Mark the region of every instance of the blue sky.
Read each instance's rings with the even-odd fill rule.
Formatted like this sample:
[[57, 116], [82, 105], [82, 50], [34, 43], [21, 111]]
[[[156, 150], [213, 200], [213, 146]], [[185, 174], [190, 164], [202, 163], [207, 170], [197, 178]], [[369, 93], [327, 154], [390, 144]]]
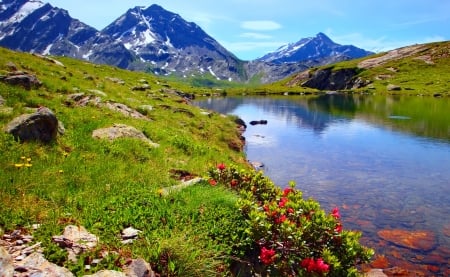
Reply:
[[370, 51], [379, 52], [417, 43], [450, 40], [450, 1], [446, 0], [288, 0], [224, 0], [220, 1], [202, 0], [168, 0], [162, 1], [152, 0], [42, 0], [58, 7], [68, 10], [72, 17], [76, 18], [100, 30], [116, 19], [130, 8], [157, 4], [170, 11], [178, 14], [188, 21], [194, 22], [225, 47], [241, 59], [248, 60], [260, 57], [267, 53], [275, 50], [284, 44], [296, 42], [302, 38], [314, 36], [319, 32], [323, 32], [336, 42], [342, 44], [352, 44]]

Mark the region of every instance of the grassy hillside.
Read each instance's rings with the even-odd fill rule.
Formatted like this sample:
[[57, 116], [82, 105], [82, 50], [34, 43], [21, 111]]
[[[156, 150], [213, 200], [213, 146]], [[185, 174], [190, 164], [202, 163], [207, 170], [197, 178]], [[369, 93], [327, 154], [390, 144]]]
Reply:
[[[359, 88], [348, 89], [349, 92], [362, 93], [382, 93], [413, 95], [425, 95], [446, 96], [450, 95], [450, 88], [449, 84], [450, 80], [450, 41], [409, 46], [384, 53], [380, 53], [372, 56], [311, 69], [307, 72], [296, 74], [284, 80], [259, 88], [268, 92], [293, 91], [316, 91], [312, 88], [301, 86], [305, 81], [309, 80], [314, 72], [325, 69], [332, 69], [333, 72], [349, 69], [354, 69], [357, 73], [351, 80], [361, 79], [367, 83]], [[397, 86], [399, 90], [390, 91], [387, 87], [389, 84]]]
[[[65, 127], [66, 133], [50, 144], [34, 142], [19, 143], [2, 130], [0, 134], [0, 233], [20, 228], [28, 231], [33, 224], [42, 224], [34, 235], [43, 243], [48, 258], [54, 262], [63, 263], [65, 252], [50, 242], [51, 235], [59, 235], [67, 224], [81, 225], [100, 237], [101, 246], [95, 251], [116, 253], [114, 260], [107, 261], [85, 272], [83, 260], [70, 266], [73, 272], [86, 273], [97, 271], [102, 268], [113, 268], [130, 257], [144, 257], [153, 262], [160, 272], [182, 274], [188, 272], [194, 276], [205, 276], [221, 267], [224, 262], [223, 255], [232, 249], [226, 237], [237, 228], [236, 195], [203, 183], [167, 197], [160, 197], [160, 189], [179, 184], [181, 175], [204, 176], [209, 168], [220, 163], [246, 164], [243, 153], [236, 150], [241, 144], [234, 119], [216, 114], [209, 115], [190, 105], [174, 91], [181, 87], [144, 73], [132, 72], [66, 58], [56, 58], [63, 66], [41, 57], [0, 49], [0, 75], [6, 75], [14, 65], [21, 71], [36, 75], [43, 84], [39, 89], [28, 90], [0, 82], [0, 94], [4, 101], [0, 108], [0, 124], [2, 128], [15, 117], [25, 113], [32, 113], [40, 106], [49, 107]], [[149, 120], [136, 119], [94, 104], [77, 108], [67, 97], [74, 93], [99, 96], [102, 102], [118, 102], [137, 110], [143, 105], [150, 105], [153, 109], [143, 112]], [[161, 145], [157, 148], [151, 148], [145, 143], [134, 139], [100, 140], [91, 137], [95, 129], [109, 127], [116, 123], [126, 124], [141, 130], [154, 142]], [[123, 229], [131, 225], [146, 234], [132, 245], [122, 245], [118, 236]], [[148, 83], [150, 88], [143, 91], [131, 89]], [[25, 163], [29, 166], [17, 166]]]

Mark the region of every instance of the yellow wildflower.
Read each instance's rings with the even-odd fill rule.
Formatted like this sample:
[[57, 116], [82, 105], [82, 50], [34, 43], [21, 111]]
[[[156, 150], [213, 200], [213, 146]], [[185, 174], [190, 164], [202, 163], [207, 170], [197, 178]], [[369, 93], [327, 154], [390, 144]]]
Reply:
[[32, 164], [28, 163], [24, 165], [27, 167], [32, 167]]
[[24, 166], [24, 164], [15, 164], [16, 169], [17, 168], [20, 168]]

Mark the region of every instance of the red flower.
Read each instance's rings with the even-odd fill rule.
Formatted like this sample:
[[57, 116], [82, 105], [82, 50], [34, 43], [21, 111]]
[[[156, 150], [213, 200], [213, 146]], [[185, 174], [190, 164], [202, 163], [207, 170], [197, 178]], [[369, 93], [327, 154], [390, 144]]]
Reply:
[[274, 262], [276, 257], [276, 253], [275, 250], [271, 249], [268, 249], [264, 247], [262, 247], [260, 254], [260, 259], [265, 265], [269, 265], [273, 263]]
[[322, 259], [323, 258], [319, 258], [319, 260], [318, 258], [315, 264], [315, 268], [317, 272], [328, 272], [329, 268], [329, 265], [325, 263]]
[[294, 209], [293, 208], [289, 208], [288, 207], [287, 212], [290, 214], [294, 213]]
[[342, 232], [343, 228], [341, 224], [337, 224], [334, 230], [335, 232], [340, 233]]
[[231, 187], [236, 187], [238, 184], [238, 180], [234, 179], [233, 178], [230, 182]]
[[340, 219], [341, 216], [340, 215], [339, 210], [336, 206], [332, 211], [331, 215], [335, 218], [338, 219]]
[[286, 214], [285, 216], [284, 214], [279, 217], [275, 219], [275, 223], [280, 224], [287, 220]]
[[294, 189], [292, 188], [285, 188], [283, 192], [283, 196], [286, 197], [287, 196], [292, 192], [294, 192]]
[[213, 179], [210, 179], [209, 182], [211, 186], [215, 186], [217, 183], [217, 181]]
[[217, 165], [217, 168], [221, 171], [222, 171], [226, 168], [225, 164], [221, 163]]
[[312, 258], [306, 258], [302, 260], [300, 265], [304, 268], [309, 272], [314, 272], [321, 273], [328, 272], [329, 268], [329, 265], [324, 262], [322, 258], [317, 258], [319, 259], [315, 260]]
[[279, 206], [280, 208], [284, 207], [288, 201], [289, 200], [285, 197], [283, 197], [280, 199]]

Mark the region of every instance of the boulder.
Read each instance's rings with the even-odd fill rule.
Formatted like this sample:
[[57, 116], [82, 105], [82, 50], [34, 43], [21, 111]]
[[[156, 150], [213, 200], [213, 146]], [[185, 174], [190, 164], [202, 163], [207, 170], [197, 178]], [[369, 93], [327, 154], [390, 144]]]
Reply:
[[400, 86], [392, 84], [388, 84], [386, 88], [388, 91], [400, 91], [402, 88]]
[[74, 275], [67, 269], [56, 265], [46, 260], [42, 254], [35, 252], [20, 262], [15, 265], [16, 269], [16, 272], [20, 272], [24, 274], [17, 274], [14, 276], [34, 276], [51, 277], [55, 276], [64, 277], [73, 277]]
[[142, 140], [148, 143], [152, 147], [159, 147], [159, 144], [153, 142], [145, 136], [142, 132], [131, 126], [126, 125], [122, 124], [115, 124], [111, 127], [94, 130], [92, 137], [99, 139], [105, 139], [114, 140], [120, 138], [133, 138]]
[[16, 72], [10, 72], [7, 76], [3, 78], [3, 82], [8, 83], [6, 84], [21, 86], [25, 88], [26, 90], [30, 90], [33, 88], [39, 88], [42, 84], [42, 82], [38, 80], [36, 76], [28, 73], [19, 71], [14, 71]]
[[126, 276], [131, 277], [154, 277], [156, 276], [149, 264], [142, 259], [135, 259], [127, 266], [124, 269]]
[[5, 131], [13, 135], [17, 140], [24, 141], [36, 140], [41, 142], [48, 143], [55, 139], [58, 132], [58, 128], [62, 129], [62, 125], [58, 123], [58, 120], [55, 115], [50, 109], [44, 107], [40, 107], [35, 113], [31, 114], [25, 114], [18, 117], [14, 119], [5, 127]]
[[14, 273], [14, 267], [12, 258], [6, 250], [6, 249], [1, 246], [0, 247], [0, 276], [3, 277], [13, 277]]

